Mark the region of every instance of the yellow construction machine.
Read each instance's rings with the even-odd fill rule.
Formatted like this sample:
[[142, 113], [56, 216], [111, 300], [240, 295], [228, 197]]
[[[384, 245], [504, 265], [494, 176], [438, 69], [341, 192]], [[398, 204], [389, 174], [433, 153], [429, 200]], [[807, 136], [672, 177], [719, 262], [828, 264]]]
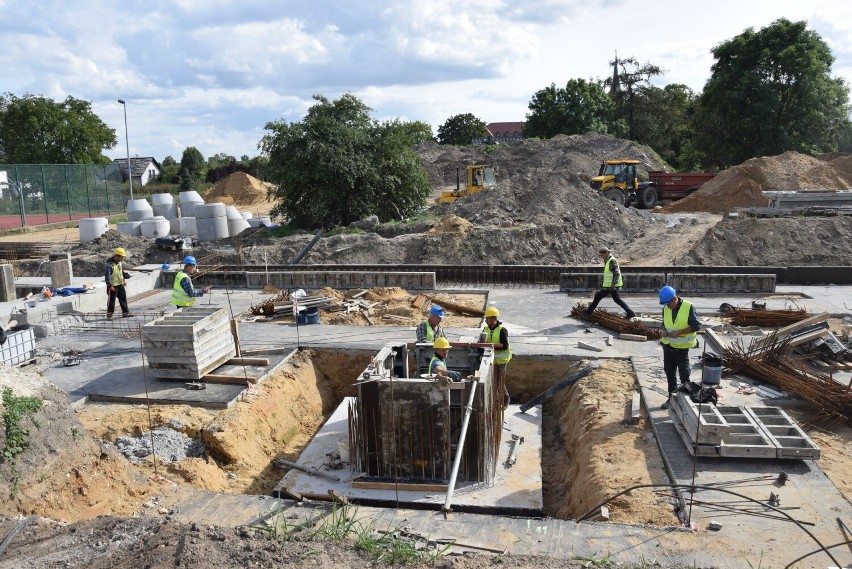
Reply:
[[468, 165], [466, 168], [466, 182], [462, 189], [460, 169], [457, 169], [457, 185], [455, 190], [447, 190], [442, 192], [441, 196], [437, 199], [437, 203], [449, 203], [454, 202], [460, 198], [474, 194], [484, 190], [494, 189], [496, 186], [496, 178], [497, 166], [490, 165]]
[[648, 171], [648, 181], [639, 181], [637, 166], [642, 162], [632, 159], [614, 159], [604, 161], [601, 165], [598, 175], [590, 180], [591, 188], [600, 191], [603, 197], [614, 201], [624, 206], [635, 204], [638, 208], [653, 209], [660, 200], [674, 201], [687, 196], [715, 177], [715, 172], [689, 172], [673, 173], [661, 171]]

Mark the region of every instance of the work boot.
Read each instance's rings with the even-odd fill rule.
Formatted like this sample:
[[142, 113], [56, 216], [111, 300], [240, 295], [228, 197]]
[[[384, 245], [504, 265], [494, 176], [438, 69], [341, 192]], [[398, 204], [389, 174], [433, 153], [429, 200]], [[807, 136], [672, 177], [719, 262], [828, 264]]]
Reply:
[[123, 313], [122, 316], [124, 318], [133, 317], [134, 315], [129, 312], [125, 312], [127, 313]]
[[107, 313], [106, 317], [109, 319], [113, 318], [113, 313]]
[[671, 397], [670, 395], [662, 405], [661, 403], [661, 409], [669, 409], [669, 408], [671, 404]]
[[636, 317], [636, 314], [633, 312], [631, 311], [627, 313], [625, 317], [627, 320], [631, 320]]

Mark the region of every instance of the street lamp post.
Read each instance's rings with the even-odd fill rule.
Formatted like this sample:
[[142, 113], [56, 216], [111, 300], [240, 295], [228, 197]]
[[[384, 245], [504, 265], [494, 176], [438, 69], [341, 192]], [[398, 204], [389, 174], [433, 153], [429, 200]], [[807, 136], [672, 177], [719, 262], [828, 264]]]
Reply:
[[128, 175], [129, 189], [130, 199], [133, 200], [132, 172], [131, 163], [130, 153], [129, 148], [129, 137], [127, 125], [127, 121], [126, 102], [122, 99], [118, 99], [117, 103], [118, 102], [123, 105], [124, 111], [125, 130], [126, 140], [127, 159]]

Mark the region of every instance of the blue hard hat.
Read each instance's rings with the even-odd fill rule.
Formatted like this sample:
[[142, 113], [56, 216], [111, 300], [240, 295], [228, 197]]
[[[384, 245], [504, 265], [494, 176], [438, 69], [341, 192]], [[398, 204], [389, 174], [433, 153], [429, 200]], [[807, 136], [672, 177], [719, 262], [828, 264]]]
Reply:
[[191, 264], [192, 265], [197, 265], [197, 262], [194, 256], [187, 256], [183, 259], [183, 263], [187, 265]]
[[672, 287], [667, 285], [660, 289], [659, 296], [660, 304], [663, 305], [667, 304], [676, 297], [676, 290]]
[[444, 309], [440, 306], [436, 305], [434, 305], [429, 309], [429, 314], [435, 316], [439, 318], [444, 318], [445, 314], [445, 313]]
[[163, 263], [161, 267], [162, 270], [168, 270], [170, 269], [170, 265], [167, 263]]

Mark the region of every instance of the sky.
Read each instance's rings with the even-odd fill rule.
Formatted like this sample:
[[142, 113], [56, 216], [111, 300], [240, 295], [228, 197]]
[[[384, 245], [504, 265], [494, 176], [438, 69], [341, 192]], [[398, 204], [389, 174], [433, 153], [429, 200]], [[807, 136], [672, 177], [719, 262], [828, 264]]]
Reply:
[[[393, 2], [370, 0], [147, 0], [99, 1], [0, 0], [0, 93], [41, 95], [60, 102], [69, 96], [91, 102], [93, 112], [116, 133], [118, 144], [104, 153], [111, 158], [126, 157], [126, 134], [131, 156], [172, 157], [179, 161], [184, 149], [193, 145], [204, 155], [256, 156], [268, 121], [301, 121], [317, 93], [332, 100], [348, 92], [363, 100], [376, 120], [419, 120], [431, 124], [434, 132], [451, 116], [469, 112], [486, 122], [524, 121], [533, 94], [553, 83], [562, 87], [570, 79], [607, 78], [614, 55], [660, 66], [665, 73], [651, 81], [658, 86], [679, 82], [700, 93], [714, 64], [711, 49], [750, 28], [758, 30], [781, 18], [804, 22], [829, 45], [836, 60], [831, 72], [852, 86], [852, 2], [812, 0], [680, 0], [400, 0]], [[117, 100], [126, 100], [127, 130], [124, 123], [124, 108]]]

